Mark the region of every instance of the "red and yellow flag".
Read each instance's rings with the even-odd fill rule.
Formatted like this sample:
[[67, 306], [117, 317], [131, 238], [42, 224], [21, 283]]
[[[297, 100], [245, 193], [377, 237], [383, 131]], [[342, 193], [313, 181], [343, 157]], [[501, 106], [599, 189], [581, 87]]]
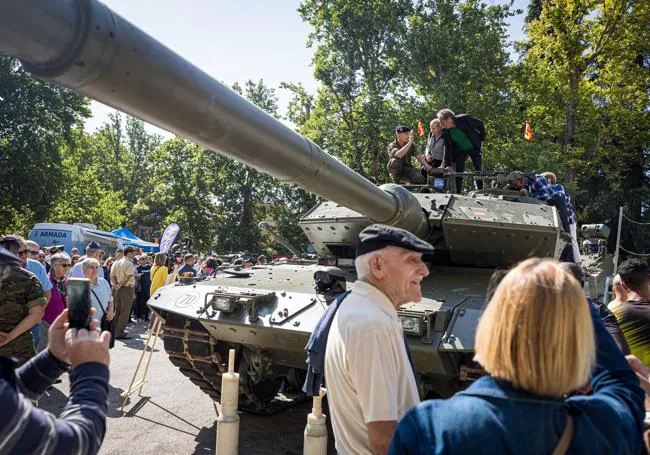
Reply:
[[530, 122], [526, 120], [525, 125], [524, 139], [528, 141], [529, 142], [531, 142], [533, 138], [532, 128]]
[[423, 122], [421, 118], [420, 118], [418, 122], [418, 124], [417, 131], [419, 136], [421, 137], [427, 134], [423, 126]]

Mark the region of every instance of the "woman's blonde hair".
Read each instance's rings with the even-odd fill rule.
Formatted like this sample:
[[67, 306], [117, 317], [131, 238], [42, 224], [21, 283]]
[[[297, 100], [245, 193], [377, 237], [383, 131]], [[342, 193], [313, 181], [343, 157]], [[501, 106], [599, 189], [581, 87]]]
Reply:
[[549, 259], [531, 258], [520, 263], [505, 276], [486, 308], [477, 328], [475, 358], [493, 377], [509, 381], [516, 387], [542, 396], [562, 396], [587, 382], [591, 368], [595, 360], [595, 345], [593, 325], [586, 298], [577, 280], [559, 267], [559, 262]]
[[166, 253], [163, 253], [159, 252], [154, 255], [153, 264], [156, 266], [164, 266], [166, 263], [167, 257]]

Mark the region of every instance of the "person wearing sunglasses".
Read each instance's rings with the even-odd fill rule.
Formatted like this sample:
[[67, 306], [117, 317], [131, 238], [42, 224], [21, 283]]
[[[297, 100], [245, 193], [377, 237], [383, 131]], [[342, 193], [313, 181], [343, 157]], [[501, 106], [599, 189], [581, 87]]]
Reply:
[[54, 254], [51, 258], [51, 267], [49, 275], [49, 279], [52, 285], [52, 292], [50, 300], [44, 311], [43, 320], [41, 324], [41, 337], [38, 349], [46, 347], [48, 342], [48, 337], [49, 327], [59, 315], [63, 312], [67, 305], [67, 294], [66, 287], [68, 274], [72, 265], [70, 257], [64, 252]]
[[37, 277], [32, 273], [23, 268], [27, 258], [27, 249], [20, 237], [8, 235], [0, 238], [0, 247], [5, 248], [18, 257], [20, 261], [10, 261], [6, 266], [0, 290], [0, 356], [6, 356], [15, 357], [21, 365], [35, 355], [34, 340], [30, 329], [40, 322], [46, 300], [42, 287]]

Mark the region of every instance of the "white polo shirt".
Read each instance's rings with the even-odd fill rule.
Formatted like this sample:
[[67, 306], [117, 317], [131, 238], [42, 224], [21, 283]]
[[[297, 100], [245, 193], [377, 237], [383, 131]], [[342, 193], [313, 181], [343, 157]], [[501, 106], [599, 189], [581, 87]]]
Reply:
[[332, 322], [325, 353], [325, 378], [337, 452], [341, 454], [371, 454], [366, 423], [378, 421], [398, 421], [420, 401], [415, 380], [405, 347], [401, 322], [395, 309], [388, 298], [374, 286], [357, 280], [352, 291], [341, 304]]

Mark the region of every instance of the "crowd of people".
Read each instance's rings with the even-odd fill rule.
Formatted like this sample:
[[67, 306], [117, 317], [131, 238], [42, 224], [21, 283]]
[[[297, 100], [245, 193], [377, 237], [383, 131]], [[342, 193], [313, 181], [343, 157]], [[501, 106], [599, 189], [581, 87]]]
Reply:
[[[650, 442], [650, 433], [645, 433], [645, 399], [650, 387], [650, 270], [645, 262], [633, 258], [623, 261], [613, 282], [614, 299], [605, 306], [586, 297], [580, 266], [534, 257], [493, 275], [476, 334], [474, 359], [486, 374], [450, 398], [421, 401], [412, 361], [397, 312], [401, 305], [422, 300], [421, 282], [429, 273], [426, 262], [435, 249], [429, 243], [400, 228], [372, 224], [359, 234], [355, 264], [358, 281], [331, 304], [309, 339], [306, 391], [312, 394], [326, 383], [337, 452], [344, 454], [513, 452], [566, 453], [636, 453]], [[0, 237], [0, 429], [0, 453], [71, 453], [73, 447], [83, 453], [96, 453], [105, 434], [111, 333], [99, 329], [113, 321], [117, 338], [124, 338], [131, 314], [147, 320], [146, 297], [176, 279], [195, 275], [212, 276], [220, 267], [219, 259], [185, 254], [168, 261], [164, 252], [151, 257], [128, 247], [102, 264], [97, 244], [90, 243], [74, 268], [70, 256], [58, 248], [43, 255], [38, 246], [15, 235]], [[70, 277], [86, 277], [91, 283], [93, 321], [89, 330], [68, 328], [66, 281]], [[65, 371], [70, 371], [71, 398], [57, 419], [32, 404]]]

